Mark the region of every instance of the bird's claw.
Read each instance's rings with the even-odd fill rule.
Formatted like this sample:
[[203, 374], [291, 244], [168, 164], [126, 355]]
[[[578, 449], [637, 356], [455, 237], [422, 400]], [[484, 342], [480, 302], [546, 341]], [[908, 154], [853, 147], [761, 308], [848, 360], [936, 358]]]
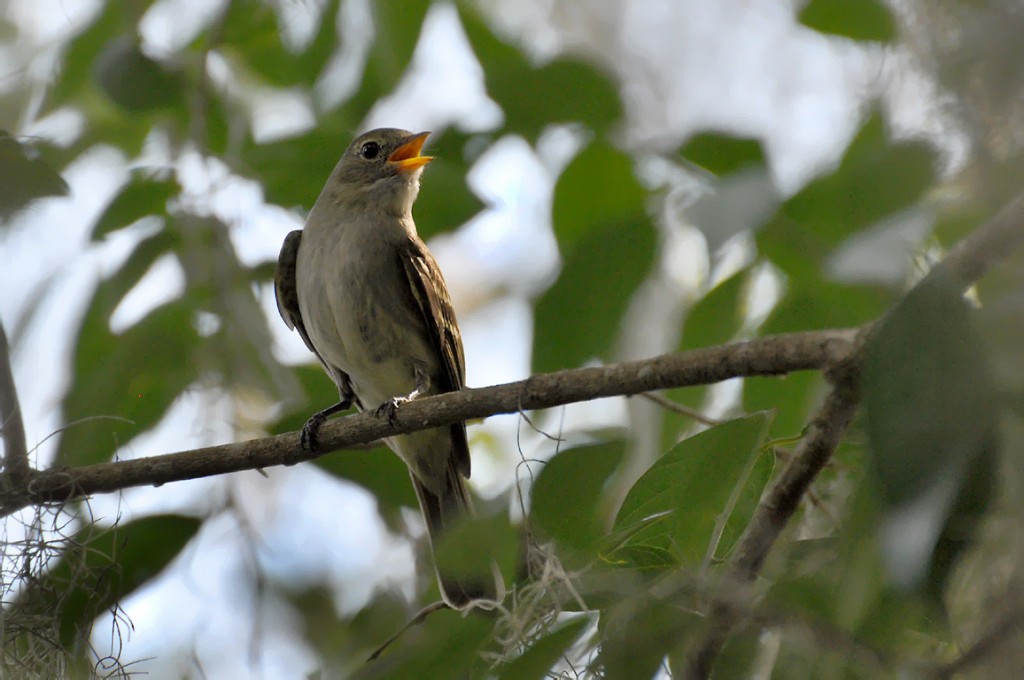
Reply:
[[326, 420], [326, 414], [319, 412], [312, 415], [307, 421], [302, 428], [300, 438], [300, 444], [303, 449], [312, 452], [316, 452], [319, 448], [319, 429]]
[[398, 408], [398, 406], [411, 400], [407, 397], [394, 397], [385, 401], [378, 406], [375, 411], [375, 415], [379, 418], [386, 418], [389, 425], [393, 426]]

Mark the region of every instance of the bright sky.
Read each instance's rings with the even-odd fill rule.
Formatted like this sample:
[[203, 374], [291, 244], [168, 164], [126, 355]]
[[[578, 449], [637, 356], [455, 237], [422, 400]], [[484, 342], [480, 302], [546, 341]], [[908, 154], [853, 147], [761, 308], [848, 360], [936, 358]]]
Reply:
[[[823, 37], [794, 24], [791, 4], [775, 0], [700, 2], [592, 0], [588, 3], [489, 2], [511, 35], [527, 36], [540, 56], [565, 43], [599, 56], [622, 79], [628, 117], [623, 136], [634, 144], [679, 140], [694, 131], [708, 128], [764, 137], [776, 185], [788, 193], [836, 158], [854, 130], [866, 95], [884, 94], [901, 129], [935, 136], [939, 131], [931, 89], [907, 68], [906, 59]], [[268, 480], [254, 472], [126, 492], [122, 498], [96, 498], [92, 505], [99, 516], [234, 505], [238, 514], [223, 513], [205, 525], [195, 546], [154, 586], [123, 604], [135, 625], [121, 658], [159, 657], [143, 665], [153, 679], [193, 672], [192, 650], [209, 677], [302, 677], [317, 665], [312, 653], [303, 647], [291, 610], [271, 597], [260, 600], [254, 591], [253, 561], [279, 583], [331, 583], [340, 609], [351, 612], [365, 602], [375, 584], [391, 583], [411, 594], [411, 549], [407, 541], [386, 532], [369, 493], [327, 477], [310, 466], [271, 470]], [[481, 157], [469, 176], [472, 187], [494, 207], [454, 232], [430, 243], [451, 286], [465, 339], [470, 386], [522, 379], [529, 371], [531, 299], [557, 271], [558, 256], [549, 226], [552, 182], [576, 148], [574, 135], [555, 129], [535, 149], [519, 137], [505, 137]], [[127, 176], [126, 160], [112, 149], [97, 149], [76, 160], [63, 175], [73, 191], [68, 199], [41, 201], [0, 237], [0, 317], [16, 343], [15, 372], [31, 447], [63, 424], [59, 411], [76, 323], [97, 279], [112, 270], [151, 226], [139, 223], [96, 246], [87, 243], [90, 224]], [[411, 129], [485, 129], [500, 119], [500, 109], [486, 97], [480, 67], [472, 57], [453, 10], [442, 5], [431, 13], [406, 81], [371, 113], [364, 127], [389, 125]], [[257, 184], [230, 175], [223, 165], [193, 157], [179, 161], [189, 191], [232, 225], [231, 237], [245, 263], [274, 259], [286, 232], [301, 226], [301, 217], [263, 203]], [[199, 391], [181, 399], [159, 428], [127, 444], [119, 456], [149, 455], [259, 435], [232, 429], [241, 408], [266, 416], [268, 405], [237, 405], [222, 395]], [[96, 9], [91, 0], [8, 0], [5, 17], [19, 27], [21, 47], [0, 43], [0, 73], [46, 73], [53, 56], [24, 64], [25, 45], [53, 44]], [[486, 495], [496, 495], [515, 479], [517, 419], [505, 416], [475, 427], [474, 483]], [[158, 0], [143, 25], [147, 45], [158, 51], [172, 50], [189, 39], [191, 22], [215, 5], [201, 0]], [[115, 326], [126, 327], [161, 301], [180, 293], [183, 278], [175, 261], [159, 262], [114, 317]], [[305, 98], [252, 96], [264, 137], [280, 134], [306, 111]], [[617, 399], [554, 413], [549, 425], [624, 422], [626, 408]], [[678, 262], [690, 262], [674, 280], [681, 286], [709, 267], [702, 237], [677, 224]], [[297, 336], [280, 323], [268, 288], [262, 298], [281, 358], [291, 363], [312, 359]], [[346, 1], [346, 45], [367, 41], [367, 0]], [[18, 130], [20, 134], [74, 135], [76, 117], [67, 111], [58, 118]], [[544, 457], [552, 453], [549, 441], [525, 432], [524, 453]], [[146, 163], [167, 162], [165, 143], [156, 137], [146, 149]], [[258, 655], [251, 655], [253, 608], [264, 612]], [[325, 91], [344, 88], [351, 78], [343, 63], [332, 72]], [[305, 3], [285, 3], [302, 32]], [[52, 439], [41, 447], [37, 459], [45, 465], [54, 451]], [[108, 645], [109, 627], [99, 626], [95, 642]], [[240, 515], [259, 536], [255, 540], [238, 525]], [[339, 153], [350, 140], [338, 138]]]

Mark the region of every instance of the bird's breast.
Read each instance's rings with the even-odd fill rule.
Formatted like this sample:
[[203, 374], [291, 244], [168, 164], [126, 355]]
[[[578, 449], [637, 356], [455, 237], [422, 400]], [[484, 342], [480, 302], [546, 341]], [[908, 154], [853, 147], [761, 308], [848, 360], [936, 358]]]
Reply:
[[400, 287], [408, 285], [398, 268], [394, 250], [378, 241], [340, 237], [333, 240], [312, 238], [308, 248], [305, 235], [299, 251], [296, 272], [300, 310], [312, 343], [324, 360], [348, 374], [355, 391], [366, 408], [370, 408], [392, 397], [408, 394], [416, 388], [416, 364], [428, 370], [431, 357], [422, 336], [421, 321], [408, 308], [409, 294]]

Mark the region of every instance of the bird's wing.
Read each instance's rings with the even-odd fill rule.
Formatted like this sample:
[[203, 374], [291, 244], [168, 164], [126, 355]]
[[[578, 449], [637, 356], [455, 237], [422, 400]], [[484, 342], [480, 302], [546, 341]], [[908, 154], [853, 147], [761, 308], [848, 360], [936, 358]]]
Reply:
[[279, 256], [274, 279], [277, 307], [282, 318], [289, 329], [297, 330], [307, 347], [315, 354], [319, 356], [306, 331], [302, 318], [298, 300], [296, 276], [296, 268], [297, 256], [302, 236], [302, 230], [296, 230], [290, 232], [285, 238]]
[[[414, 307], [422, 317], [432, 349], [441, 360], [442, 369], [441, 382], [438, 386], [440, 393], [461, 390], [465, 381], [465, 369], [463, 344], [448, 290], [438, 265], [422, 241], [417, 238], [410, 238], [398, 252], [400, 268], [405, 274]], [[452, 425], [456, 469], [466, 477], [470, 476], [470, 459], [464, 424]]]
[[342, 370], [327, 363], [314, 346], [304, 325], [298, 300], [296, 273], [297, 256], [302, 236], [302, 230], [290, 231], [285, 239], [280, 252], [274, 278], [276, 299], [279, 312], [285, 323], [289, 328], [297, 331], [307, 347], [317, 358], [338, 387], [342, 401], [353, 401], [361, 410], [362, 407], [352, 390], [349, 378]]

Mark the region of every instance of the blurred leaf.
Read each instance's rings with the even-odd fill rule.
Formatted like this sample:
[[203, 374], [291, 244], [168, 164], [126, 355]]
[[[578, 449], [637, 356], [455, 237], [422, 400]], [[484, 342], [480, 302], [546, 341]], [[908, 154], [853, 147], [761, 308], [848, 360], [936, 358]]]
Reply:
[[453, 578], [474, 579], [479, 583], [493, 583], [493, 565], [497, 565], [506, 582], [516, 574], [520, 541], [517, 528], [510, 523], [507, 513], [490, 516], [474, 516], [457, 523], [446, 532], [435, 548], [435, 561], [438, 571]]
[[119, 37], [106, 44], [93, 66], [93, 74], [103, 92], [114, 102], [129, 112], [145, 112], [169, 107], [184, 99], [185, 84], [180, 74], [169, 71], [165, 65], [144, 55], [133, 38]]
[[413, 210], [419, 234], [426, 240], [439, 233], [452, 231], [478, 214], [485, 206], [483, 202], [468, 186], [467, 176], [473, 161], [465, 152], [472, 141], [481, 141], [452, 129], [447, 129], [429, 139], [427, 150], [435, 159], [423, 174], [422, 187]]
[[[973, 532], [982, 498], [967, 498], [959, 505], [970, 513], [959, 516], [949, 514], [968, 483], [970, 470], [988, 477], [976, 468], [993, 464], [991, 457], [983, 455], [996, 439], [997, 394], [984, 342], [975, 328], [972, 313], [955, 283], [935, 271], [905, 295], [870, 339], [865, 359], [864, 400], [871, 466], [881, 495], [883, 548], [892, 579], [905, 588], [919, 588], [933, 566], [932, 554], [944, 522], [953, 524], [957, 535], [966, 538]], [[987, 492], [990, 484], [978, 480], [977, 491]], [[916, 540], [904, 540], [909, 531]]]
[[577, 156], [560, 178], [555, 188], [554, 227], [565, 261], [558, 279], [536, 304], [533, 365], [536, 372], [546, 372], [578, 365], [594, 357], [608, 358], [618, 335], [622, 316], [635, 290], [652, 266], [656, 248], [656, 237], [643, 208], [644, 192], [632, 174], [631, 163], [624, 154], [600, 142], [595, 142]]
[[480, 652], [486, 648], [493, 623], [485, 616], [465, 616], [461, 613], [448, 610], [441, 610], [430, 615], [420, 624], [411, 628], [378, 659], [364, 665], [350, 675], [353, 680], [367, 680], [379, 678], [390, 680], [446, 680], [465, 677], [482, 677], [489, 664], [480, 658]]
[[[156, 424], [179, 396], [198, 376], [191, 356], [200, 339], [193, 325], [194, 309], [184, 300], [178, 300], [154, 309], [141, 321], [120, 335], [110, 334], [107, 315], [87, 314], [77, 341], [72, 385], [63, 402], [65, 420], [74, 424], [62, 433], [57, 459], [61, 465], [84, 465], [108, 461], [116, 449]], [[108, 419], [76, 421], [104, 416], [128, 420], [115, 422]]]
[[260, 145], [248, 138], [242, 150], [243, 169], [262, 183], [266, 201], [286, 207], [302, 206], [310, 209], [346, 147], [352, 141], [344, 132], [354, 129], [358, 123], [358, 118], [351, 118], [343, 111], [336, 111], [320, 117], [316, 128], [298, 136]]
[[864, 41], [893, 42], [897, 36], [895, 21], [885, 4], [876, 0], [811, 0], [803, 8], [799, 15], [800, 23], [819, 32]]
[[626, 223], [648, 223], [644, 205], [646, 193], [633, 174], [633, 162], [626, 154], [601, 141], [595, 141], [583, 149], [566, 168], [556, 183], [552, 210], [554, 230], [561, 250], [569, 251], [594, 231], [604, 226]]
[[487, 92], [502, 108], [505, 114], [504, 129], [534, 140], [546, 126], [559, 123], [581, 122], [599, 132], [605, 132], [622, 117], [622, 107], [617, 89], [597, 66], [566, 57], [561, 57], [537, 69], [529, 63], [521, 50], [500, 40], [475, 10], [463, 3], [460, 8], [461, 20], [473, 49], [483, 68]]
[[498, 677], [502, 680], [543, 680], [550, 677], [549, 672], [574, 644], [589, 623], [586, 617], [580, 617], [563, 624], [534, 641], [523, 653], [503, 666], [500, 670]]
[[[47, 92], [48, 110], [52, 110], [68, 103], [86, 85], [90, 82], [90, 72], [105, 47], [118, 36], [131, 28], [124, 3], [118, 2], [108, 2], [103, 4], [94, 21], [68, 43], [62, 54], [62, 69], [53, 86]], [[144, 9], [148, 2], [134, 3], [140, 9]]]
[[783, 204], [778, 212], [758, 234], [758, 249], [789, 275], [805, 269], [800, 278], [820, 278], [822, 264], [832, 249], [853, 233], [914, 204], [934, 182], [936, 150], [923, 142], [888, 142], [881, 114], [876, 111], [866, 122], [848, 148], [840, 165], [833, 173], [815, 180]]
[[4, 130], [0, 130], [0, 223], [12, 217], [35, 199], [51, 196], [63, 196], [68, 195], [69, 189], [63, 178], [41, 159], [31, 146], [20, 142]]
[[648, 224], [625, 223], [602, 228], [591, 232], [567, 255], [558, 280], [536, 303], [533, 360], [534, 371], [540, 373], [577, 366], [595, 357], [611, 358], [624, 313], [635, 291], [652, 267], [656, 248], [654, 231]]
[[111, 609], [162, 571], [198, 531], [200, 524], [199, 519], [168, 515], [159, 515], [138, 520], [111, 529], [83, 528], [75, 537], [75, 543], [54, 570], [45, 577], [51, 588], [58, 590], [62, 599], [60, 641], [65, 647], [71, 647], [80, 635], [86, 635], [94, 620], [102, 613]]
[[413, 54], [421, 33], [423, 22], [432, 5], [430, 2], [408, 2], [401, 0], [377, 0], [370, 5], [373, 14], [375, 37], [368, 54], [361, 85], [352, 99], [346, 103], [346, 108], [354, 111], [353, 115], [357, 121], [361, 120], [377, 100], [393, 91], [411, 63]]
[[308, 10], [317, 14], [316, 20], [319, 27], [309, 44], [295, 51], [286, 47], [282, 39], [278, 13], [272, 3], [261, 0], [236, 0], [228, 4], [228, 13], [223, 22], [223, 35], [219, 37], [217, 47], [238, 56], [271, 86], [284, 87], [300, 84], [311, 88], [337, 45], [336, 18], [339, 0], [330, 0], [322, 9], [318, 3], [309, 6]]
[[[625, 528], [657, 513], [670, 512], [662, 521], [637, 533], [630, 541], [630, 545], [648, 545], [677, 551], [692, 565], [699, 565], [707, 552], [721, 514], [727, 510], [730, 498], [739, 499], [739, 494], [752, 496], [755, 503], [762, 493], [771, 469], [771, 460], [761, 449], [771, 421], [770, 413], [763, 412], [714, 426], [681, 442], [659, 459], [631, 488], [624, 499], [614, 523], [613, 530]], [[714, 554], [719, 556], [728, 550], [734, 538], [724, 532]], [[761, 458], [769, 461], [761, 465], [763, 473], [751, 475]]]
[[743, 321], [748, 283], [748, 270], [744, 269], [734, 274], [711, 289], [689, 310], [677, 351], [683, 351], [725, 344], [735, 339]]
[[141, 218], [151, 215], [163, 216], [167, 210], [167, 202], [180, 191], [180, 186], [175, 178], [160, 179], [148, 173], [135, 172], [94, 223], [91, 235], [92, 241], [98, 241], [108, 234], [132, 224]]
[[692, 136], [679, 152], [684, 159], [701, 167], [718, 177], [753, 166], [766, 166], [766, 160], [760, 141], [754, 139], [737, 137], [719, 133], [709, 132]]
[[601, 619], [604, 635], [596, 663], [603, 671], [601, 677], [616, 680], [657, 677], [666, 655], [696, 635], [701, 622], [693, 603], [679, 604], [638, 589], [633, 597], [621, 600], [602, 614]]
[[533, 487], [531, 499], [531, 522], [546, 535], [566, 546], [586, 552], [594, 549], [603, 531], [600, 515], [603, 510], [602, 498], [607, 481], [617, 467], [624, 453], [624, 441], [614, 441], [561, 451], [545, 464]]

